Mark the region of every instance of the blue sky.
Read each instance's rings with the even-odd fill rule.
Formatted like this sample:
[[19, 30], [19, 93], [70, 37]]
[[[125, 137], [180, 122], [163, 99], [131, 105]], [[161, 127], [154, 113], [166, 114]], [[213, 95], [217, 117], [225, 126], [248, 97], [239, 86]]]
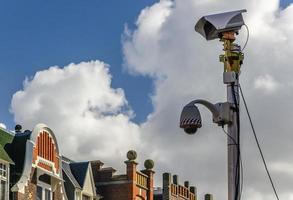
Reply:
[[[113, 77], [112, 84], [113, 88], [122, 87], [126, 94], [126, 98], [136, 114], [134, 121], [141, 123], [152, 110], [152, 105], [149, 96], [152, 91], [152, 82], [149, 78], [140, 76], [133, 76], [124, 71], [122, 66], [123, 62], [121, 46], [121, 36], [126, 22], [132, 28], [138, 15], [142, 9], [153, 4], [155, 0], [127, 0], [119, 1], [115, 0], [99, 1], [95, 0], [79, 1], [66, 0], [62, 1], [54, 0], [43, 2], [35, 0], [26, 1], [4, 0], [0, 1], [0, 22], [1, 26], [0, 39], [0, 66], [2, 74], [0, 92], [1, 92], [0, 105], [0, 122], [4, 122], [10, 128], [14, 127], [13, 117], [9, 111], [10, 104], [12, 95], [18, 90], [22, 88], [22, 83], [25, 77], [32, 77], [36, 72], [54, 65], [64, 66], [72, 62], [77, 63], [84, 61], [94, 60], [98, 59], [111, 65], [110, 71]], [[283, 0], [280, 7], [285, 7], [293, 0]]]
[[114, 88], [120, 87], [124, 89], [127, 98], [130, 104], [136, 113], [135, 121], [141, 122], [152, 109], [151, 102], [149, 98], [149, 94], [152, 89], [152, 83], [148, 78], [144, 77], [131, 76], [122, 69], [121, 35], [123, 32], [125, 22], [132, 26], [140, 11], [145, 7], [154, 3], [156, 1], [148, 0], [129, 0], [119, 1], [115, 0], [99, 1], [95, 0], [83, 1], [73, 1], [69, 0], [61, 1], [51, 1], [41, 2], [36, 0], [28, 1], [10, 1], [0, 1], [0, 22], [1, 26], [0, 41], [0, 65], [2, 73], [2, 77], [0, 81], [1, 86], [0, 90], [2, 98], [0, 98], [0, 121], [3, 122], [10, 128], [14, 127], [13, 117], [9, 112], [11, 97], [13, 93], [22, 88], [22, 83], [25, 77], [32, 77], [36, 72], [54, 65], [64, 66], [72, 62], [77, 63], [84, 61], [99, 59], [111, 65], [110, 70], [113, 77], [112, 84]]

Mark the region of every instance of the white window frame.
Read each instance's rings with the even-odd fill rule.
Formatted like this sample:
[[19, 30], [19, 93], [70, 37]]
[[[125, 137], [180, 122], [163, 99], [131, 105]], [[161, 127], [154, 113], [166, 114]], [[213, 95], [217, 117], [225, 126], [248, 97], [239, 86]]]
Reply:
[[79, 190], [75, 190], [75, 200], [81, 200], [81, 191]]
[[50, 191], [51, 195], [50, 196], [50, 200], [53, 200], [53, 194], [51, 185], [45, 183], [40, 181], [38, 181], [37, 186], [42, 188], [42, 200], [45, 200], [45, 191], [46, 189]]
[[75, 200], [83, 200], [83, 195], [84, 195], [90, 198], [90, 200], [93, 200], [93, 196], [87, 193], [82, 191], [83, 190], [77, 190], [79, 189], [75, 190]]
[[[9, 183], [9, 163], [5, 162], [4, 163], [1, 159], [0, 161], [0, 182], [3, 181], [5, 181], [5, 200], [8, 200], [9, 192], [9, 187], [8, 189]], [[1, 186], [2, 187], [0, 183], [0, 194], [2, 190]], [[3, 176], [3, 172], [5, 172], [5, 176]], [[4, 165], [5, 167], [7, 169], [4, 169]]]

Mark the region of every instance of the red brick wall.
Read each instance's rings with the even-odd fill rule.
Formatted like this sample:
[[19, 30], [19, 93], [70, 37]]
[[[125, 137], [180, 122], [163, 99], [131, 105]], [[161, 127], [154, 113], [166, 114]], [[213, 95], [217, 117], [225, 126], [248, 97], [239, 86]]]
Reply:
[[62, 196], [61, 189], [61, 185], [58, 185], [58, 186], [54, 192], [53, 193], [53, 200], [62, 200], [63, 194]]
[[[142, 200], [147, 200], [147, 191], [144, 189], [140, 188], [136, 186], [133, 187], [133, 183], [127, 183], [123, 184], [116, 184], [104, 186], [99, 186], [98, 189], [101, 193], [102, 196], [104, 197], [103, 200], [136, 200], [136, 197], [141, 197]], [[133, 193], [131, 192], [132, 188], [134, 189]]]
[[[116, 179], [111, 176], [109, 176], [109, 172], [103, 171], [99, 173], [107, 174], [107, 176], [99, 175], [98, 169], [93, 168], [93, 170], [98, 170], [93, 174], [96, 174], [95, 178], [95, 182], [96, 182], [98, 186], [98, 190], [103, 197], [103, 200], [138, 200], [136, 199], [145, 200], [153, 200], [153, 173], [155, 172], [149, 171], [144, 171], [145, 174], [149, 176], [147, 185], [148, 189], [141, 187], [136, 184], [136, 176], [137, 172], [136, 169], [137, 163], [134, 161], [126, 161], [126, 171], [127, 171], [125, 179], [114, 180]], [[104, 179], [108, 176], [108, 180]], [[103, 177], [103, 180], [100, 178]]]

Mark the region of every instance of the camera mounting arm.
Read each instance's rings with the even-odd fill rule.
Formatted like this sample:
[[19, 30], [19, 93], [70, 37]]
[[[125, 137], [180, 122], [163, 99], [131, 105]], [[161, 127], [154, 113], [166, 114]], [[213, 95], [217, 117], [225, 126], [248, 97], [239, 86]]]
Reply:
[[206, 108], [210, 110], [213, 116], [213, 120], [214, 121], [215, 121], [214, 119], [217, 119], [218, 118], [220, 114], [216, 106], [210, 102], [202, 99], [199, 99], [191, 101], [189, 104], [186, 104], [190, 106], [192, 105], [194, 106], [196, 104], [200, 104], [205, 106]]
[[231, 123], [230, 115], [230, 111], [231, 107], [230, 103], [226, 102], [222, 103], [213, 104], [208, 101], [200, 99], [190, 102], [190, 104], [199, 104], [203, 105], [211, 111], [213, 118], [213, 122], [219, 125], [220, 126]]
[[180, 127], [183, 128], [189, 128], [194, 127], [199, 128], [202, 126], [201, 121], [201, 116], [196, 104], [200, 104], [206, 107], [212, 114], [213, 118], [213, 122], [219, 125], [220, 126], [231, 123], [231, 117], [230, 113], [231, 108], [230, 103], [226, 102], [225, 103], [221, 103], [213, 104], [208, 101], [202, 99], [198, 99], [192, 101], [185, 106], [182, 111], [180, 119]]

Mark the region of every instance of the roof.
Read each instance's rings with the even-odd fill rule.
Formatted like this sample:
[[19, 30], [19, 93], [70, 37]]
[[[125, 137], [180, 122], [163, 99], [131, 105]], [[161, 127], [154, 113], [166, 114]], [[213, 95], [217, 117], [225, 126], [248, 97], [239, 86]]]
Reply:
[[115, 171], [117, 170], [111, 167], [105, 167], [100, 169], [101, 172], [106, 171], [111, 171], [113, 173], [117, 172]]
[[0, 159], [1, 159], [11, 164], [14, 164], [13, 160], [10, 157], [7, 152], [5, 148], [7, 144], [8, 144], [12, 143], [14, 136], [13, 134], [4, 129], [0, 128]]
[[4, 129], [0, 127], [0, 145], [4, 146], [8, 143], [11, 143], [14, 137], [14, 134], [10, 133], [9, 131]]
[[127, 180], [127, 175], [114, 175], [113, 177], [112, 175], [112, 180], [118, 181], [119, 180]]
[[71, 171], [79, 185], [82, 187], [84, 186], [84, 184], [86, 176], [89, 166], [89, 162], [74, 162], [76, 163], [71, 163], [69, 164], [70, 166]]
[[66, 163], [70, 163], [75, 162], [75, 161], [63, 155], [61, 157], [63, 162], [64, 160]]
[[71, 182], [74, 186], [75, 187], [81, 189], [82, 189], [78, 182], [77, 181], [74, 175], [72, 174], [71, 169], [69, 163], [63, 160], [62, 161], [62, 168], [65, 174], [67, 175]]
[[14, 163], [5, 150], [1, 144], [0, 146], [0, 159], [1, 159], [8, 162], [8, 163], [13, 164], [14, 164]]

